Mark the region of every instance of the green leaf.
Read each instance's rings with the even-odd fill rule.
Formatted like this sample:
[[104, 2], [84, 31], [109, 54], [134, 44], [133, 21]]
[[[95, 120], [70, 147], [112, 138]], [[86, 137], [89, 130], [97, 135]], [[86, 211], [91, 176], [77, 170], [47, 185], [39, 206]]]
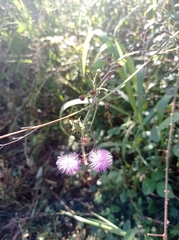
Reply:
[[173, 154], [177, 157], [179, 157], [179, 144], [178, 144], [174, 146], [173, 149]]
[[[159, 126], [159, 130], [165, 130], [163, 129], [168, 128], [171, 122], [171, 116], [170, 116], [162, 122]], [[178, 120], [179, 122], [179, 113], [175, 112], [173, 115], [173, 123], [177, 122]]]
[[168, 91], [168, 93], [163, 96], [158, 102], [156, 106], [156, 108], [157, 112], [156, 110], [159, 119], [159, 123], [163, 120], [163, 116], [167, 105], [170, 100], [173, 96], [173, 91]]
[[127, 195], [131, 198], [133, 198], [137, 196], [137, 194], [135, 190], [132, 189], [127, 191]]
[[125, 203], [127, 199], [127, 196], [126, 192], [124, 192], [120, 194], [120, 199], [122, 203]]
[[175, 207], [172, 207], [170, 211], [170, 213], [173, 218], [177, 218], [179, 212], [178, 211]]
[[119, 147], [123, 144], [118, 142], [114, 141], [116, 142], [106, 141], [108, 142], [103, 142], [99, 144], [98, 145], [99, 148], [103, 148], [114, 147], [118, 148]]
[[[110, 104], [110, 108], [115, 110], [120, 113], [125, 114], [127, 116], [131, 117], [131, 114], [123, 109], [123, 108], [118, 105]], [[124, 94], [122, 96], [121, 93], [123, 91], [119, 92], [122, 98], [124, 98], [127, 102], [128, 100], [129, 99], [126, 100]]]
[[116, 127], [109, 129], [107, 132], [107, 134], [111, 136], [116, 135], [118, 135], [119, 134], [121, 130], [120, 127]]
[[118, 173], [117, 171], [110, 171], [109, 175], [108, 176], [109, 179], [113, 179], [117, 177]]
[[160, 139], [158, 128], [155, 126], [153, 126], [152, 130], [151, 128], [150, 137], [151, 141], [153, 141], [157, 143], [161, 140]]
[[112, 205], [111, 208], [111, 212], [116, 213], [120, 211], [120, 207], [117, 205]]
[[101, 215], [106, 216], [108, 216], [109, 215], [111, 211], [110, 208], [104, 208], [106, 209], [102, 210]]
[[123, 170], [121, 170], [123, 169], [119, 170], [118, 174], [115, 180], [115, 182], [116, 184], [120, 184], [122, 182], [123, 176]]
[[91, 28], [91, 26], [88, 30], [88, 33], [84, 43], [82, 57], [82, 74], [85, 75], [86, 67], [87, 56], [90, 43], [91, 40], [94, 34], [94, 33]]
[[102, 183], [103, 185], [104, 183], [104, 185], [108, 183], [109, 179], [108, 180], [108, 175], [105, 173], [101, 175], [100, 180]]
[[[168, 90], [168, 94], [167, 92], [157, 103], [156, 106], [152, 109], [151, 110], [148, 115], [144, 118], [141, 126], [143, 127], [144, 126], [156, 115], [156, 112], [157, 112], [159, 118], [159, 122], [161, 122], [163, 118], [163, 115], [165, 111], [165, 109], [169, 101], [173, 96], [173, 92], [169, 91]], [[155, 112], [154, 109], [156, 110]]]
[[124, 223], [123, 228], [124, 231], [129, 231], [127, 230], [131, 229], [131, 222], [128, 218]]
[[[164, 198], [165, 196], [164, 189], [165, 191], [165, 182], [164, 181], [162, 182], [158, 182], [156, 188], [157, 194], [162, 197]], [[169, 192], [168, 198], [174, 198], [173, 191], [169, 183], [168, 185], [168, 189], [170, 193]]]
[[100, 69], [102, 69], [105, 65], [106, 62], [104, 60], [98, 59], [97, 60], [97, 61], [93, 63], [92, 67], [93, 65], [95, 69], [95, 70]]
[[154, 117], [155, 113], [153, 109], [148, 113], [150, 114], [146, 114], [148, 115], [143, 119], [142, 125], [141, 123], [141, 127], [143, 127]]
[[[134, 85], [135, 85], [137, 81], [136, 80], [136, 76], [133, 76], [132, 80], [132, 84], [131, 82], [126, 82], [125, 87], [127, 93], [128, 99], [129, 97], [129, 102], [135, 112], [137, 112], [136, 101], [134, 96], [134, 92], [133, 88], [135, 88]], [[132, 60], [130, 59], [132, 58], [126, 58], [127, 62], [123, 67], [118, 70], [119, 75], [123, 82], [128, 78], [128, 77], [129, 72], [131, 74], [135, 72], [135, 68]], [[115, 44], [116, 48], [114, 49], [117, 54], [118, 52], [118, 57], [122, 57], [123, 56], [125, 51], [124, 47], [115, 40]], [[133, 82], [133, 87], [132, 85]]]
[[155, 189], [156, 185], [156, 183], [153, 179], [149, 178], [145, 179], [142, 183], [142, 189], [144, 194], [147, 195], [151, 194]]
[[94, 35], [98, 36], [102, 41], [102, 42], [106, 44], [108, 48], [112, 47], [112, 42], [105, 32], [104, 32], [100, 29], [98, 29], [92, 30], [91, 27], [88, 29], [88, 33], [84, 43], [82, 57], [82, 74], [85, 75], [86, 67], [87, 57], [90, 44], [90, 42]]
[[153, 171], [155, 172], [152, 172], [150, 176], [151, 176], [152, 179], [156, 181], [160, 180], [164, 178], [164, 172], [157, 171]]
[[175, 229], [171, 230], [171, 233], [175, 235], [179, 235], [179, 229]]
[[134, 240], [135, 234], [137, 233], [137, 229], [130, 229], [130, 231], [129, 229], [124, 237], [124, 240]]

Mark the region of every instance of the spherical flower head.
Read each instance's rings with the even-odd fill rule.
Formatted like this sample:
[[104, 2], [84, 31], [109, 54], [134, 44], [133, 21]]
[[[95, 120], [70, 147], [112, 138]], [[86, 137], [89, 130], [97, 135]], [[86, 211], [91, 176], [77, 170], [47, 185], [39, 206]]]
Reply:
[[80, 161], [77, 153], [73, 152], [74, 153], [70, 153], [65, 155], [61, 154], [62, 155], [58, 156], [56, 163], [58, 170], [62, 173], [68, 175], [73, 175], [77, 173], [80, 167], [81, 161]]
[[89, 160], [91, 168], [95, 171], [98, 172], [104, 172], [109, 168], [110, 168], [113, 162], [113, 158], [110, 152], [104, 149], [98, 149], [91, 151], [89, 154], [88, 160]]

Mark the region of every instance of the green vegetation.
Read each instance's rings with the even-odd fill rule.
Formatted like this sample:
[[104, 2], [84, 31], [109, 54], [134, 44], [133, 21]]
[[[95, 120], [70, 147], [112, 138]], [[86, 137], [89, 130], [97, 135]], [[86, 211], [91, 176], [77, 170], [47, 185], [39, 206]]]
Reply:
[[[113, 0], [109, 1], [99, 0], [94, 1], [66, 0], [7, 0], [1, 2], [0, 11], [0, 148], [0, 239], [28, 240], [103, 239], [146, 240], [161, 239], [164, 232], [164, 221], [165, 173], [168, 143], [171, 143], [168, 187], [169, 191], [168, 218], [168, 239], [179, 239], [179, 183], [178, 179], [179, 163], [179, 139], [178, 126], [179, 122], [177, 80], [179, 81], [179, 5], [177, 0], [165, 1]], [[96, 147], [106, 149], [112, 153], [114, 162], [111, 168], [105, 173], [96, 173], [87, 166], [83, 165], [77, 174], [69, 177], [60, 173], [56, 165], [57, 158], [61, 153], [66, 154], [73, 151], [78, 152], [84, 159], [86, 154]], [[173, 128], [172, 142], [168, 139], [171, 125]], [[17, 134], [13, 133], [22, 130]], [[174, 112], [171, 116], [172, 108]]]

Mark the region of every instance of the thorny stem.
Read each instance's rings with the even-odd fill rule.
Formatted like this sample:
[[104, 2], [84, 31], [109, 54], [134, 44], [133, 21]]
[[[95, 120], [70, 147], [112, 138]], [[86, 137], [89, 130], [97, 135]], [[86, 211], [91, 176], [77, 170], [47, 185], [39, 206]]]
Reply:
[[168, 177], [169, 163], [171, 148], [172, 142], [172, 138], [174, 126], [173, 121], [173, 116], [175, 109], [176, 105], [176, 101], [177, 93], [179, 86], [179, 68], [178, 70], [178, 74], [177, 81], [176, 85], [175, 92], [173, 100], [171, 114], [171, 118], [169, 134], [168, 144], [166, 154], [166, 160], [165, 177], [165, 193], [164, 210], [164, 230], [163, 239], [166, 240], [167, 240], [167, 236], [168, 222], [168, 196], [169, 192], [168, 187]]

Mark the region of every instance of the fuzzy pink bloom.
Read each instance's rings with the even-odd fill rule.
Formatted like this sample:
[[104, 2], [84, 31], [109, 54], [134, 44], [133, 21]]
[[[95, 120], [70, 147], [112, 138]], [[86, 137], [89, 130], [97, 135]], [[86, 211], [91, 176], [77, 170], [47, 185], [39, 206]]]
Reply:
[[88, 160], [89, 160], [91, 168], [95, 171], [98, 172], [104, 172], [109, 168], [110, 168], [113, 162], [113, 158], [110, 152], [104, 149], [98, 149], [91, 151], [89, 154]]
[[80, 161], [77, 153], [73, 152], [74, 153], [70, 153], [65, 155], [61, 154], [62, 155], [58, 156], [56, 163], [58, 170], [62, 173], [68, 175], [73, 175], [77, 173], [80, 167], [81, 161]]

